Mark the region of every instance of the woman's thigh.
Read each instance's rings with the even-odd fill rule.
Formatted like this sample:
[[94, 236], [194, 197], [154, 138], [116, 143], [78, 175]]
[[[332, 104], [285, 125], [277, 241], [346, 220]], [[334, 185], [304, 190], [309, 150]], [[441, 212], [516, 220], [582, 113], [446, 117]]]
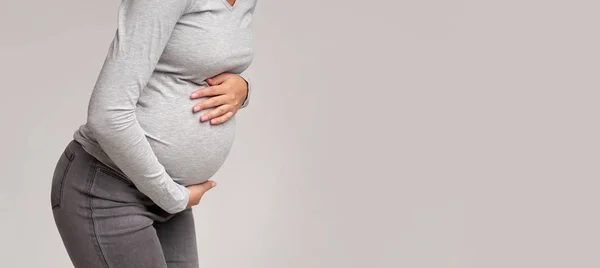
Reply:
[[142, 267], [149, 268], [166, 268], [167, 266], [157, 232], [153, 225], [156, 220], [163, 221], [173, 216], [159, 209], [132, 184], [85, 152], [79, 145], [71, 142], [60, 157], [56, 166], [52, 183], [51, 200], [54, 219], [63, 243], [70, 258], [76, 268]]
[[195, 227], [192, 208], [182, 211], [171, 218], [163, 222], [157, 221], [153, 224], [161, 244], [164, 255], [168, 268], [198, 268], [199, 266], [197, 245], [196, 240]]

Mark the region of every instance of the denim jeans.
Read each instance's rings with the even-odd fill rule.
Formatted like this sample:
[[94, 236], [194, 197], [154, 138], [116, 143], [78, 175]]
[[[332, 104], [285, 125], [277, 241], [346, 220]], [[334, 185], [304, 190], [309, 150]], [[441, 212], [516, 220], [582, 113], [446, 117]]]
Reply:
[[71, 140], [59, 157], [53, 175], [50, 198], [54, 219], [68, 256], [76, 268], [131, 268], [135, 267], [152, 268], [199, 268], [193, 213], [191, 208], [176, 214], [170, 214], [163, 210], [137, 189], [127, 177], [105, 165], [86, 152], [77, 141]]

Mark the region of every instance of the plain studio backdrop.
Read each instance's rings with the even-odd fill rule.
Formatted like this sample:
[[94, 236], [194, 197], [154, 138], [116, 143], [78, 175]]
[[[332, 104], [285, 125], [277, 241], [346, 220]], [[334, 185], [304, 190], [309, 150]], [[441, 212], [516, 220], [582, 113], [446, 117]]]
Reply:
[[[385, 1], [283, 1], [259, 0], [253, 22], [255, 57], [251, 70], [255, 87], [249, 107], [239, 112], [236, 141], [227, 161], [214, 178], [220, 184], [208, 193], [195, 211], [201, 267], [224, 268], [409, 267], [413, 268], [600, 267], [600, 194], [600, 110], [600, 22], [598, 1], [540, 1], [528, 0], [490, 1], [463, 0]], [[116, 11], [120, 1], [0, 1], [1, 148], [0, 267], [71, 267], [51, 216], [49, 189], [55, 163], [77, 127], [85, 121], [87, 103], [116, 27]]]

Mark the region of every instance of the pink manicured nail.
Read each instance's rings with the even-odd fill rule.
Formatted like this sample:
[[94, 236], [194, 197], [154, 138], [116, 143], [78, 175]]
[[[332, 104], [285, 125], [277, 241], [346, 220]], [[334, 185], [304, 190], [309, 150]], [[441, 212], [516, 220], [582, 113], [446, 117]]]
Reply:
[[193, 93], [192, 95], [191, 93], [191, 98], [195, 98], [199, 95], [197, 93]]
[[194, 106], [193, 111], [196, 112], [200, 110], [200, 107], [198, 106]]
[[202, 116], [201, 119], [201, 121], [205, 121], [207, 118], [207, 116]]
[[216, 186], [216, 182], [213, 181], [212, 184], [213, 187]]

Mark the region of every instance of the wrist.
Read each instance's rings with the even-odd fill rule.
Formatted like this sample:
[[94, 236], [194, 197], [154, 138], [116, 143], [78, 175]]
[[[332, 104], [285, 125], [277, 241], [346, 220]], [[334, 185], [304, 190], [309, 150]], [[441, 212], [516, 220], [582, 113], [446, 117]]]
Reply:
[[245, 80], [246, 86], [246, 96], [244, 99], [240, 108], [244, 108], [249, 105], [248, 104], [249, 102], [252, 89], [252, 83], [249, 78], [244, 75], [240, 74], [240, 77]]
[[189, 208], [190, 204], [191, 195], [191, 191], [185, 186], [181, 185], [178, 185], [182, 193], [183, 197], [184, 198], [180, 201], [182, 205], [183, 203], [184, 205], [184, 207], [182, 208], [177, 209], [180, 211]]
[[248, 99], [249, 91], [249, 82], [242, 76], [240, 76], [243, 80], [244, 81], [246, 86], [245, 89], [245, 93], [244, 102]]
[[193, 204], [191, 204], [192, 200], [191, 195], [192, 194], [190, 189], [186, 187], [185, 188], [185, 194], [186, 198], [185, 201], [186, 205], [186, 209], [192, 207]]

